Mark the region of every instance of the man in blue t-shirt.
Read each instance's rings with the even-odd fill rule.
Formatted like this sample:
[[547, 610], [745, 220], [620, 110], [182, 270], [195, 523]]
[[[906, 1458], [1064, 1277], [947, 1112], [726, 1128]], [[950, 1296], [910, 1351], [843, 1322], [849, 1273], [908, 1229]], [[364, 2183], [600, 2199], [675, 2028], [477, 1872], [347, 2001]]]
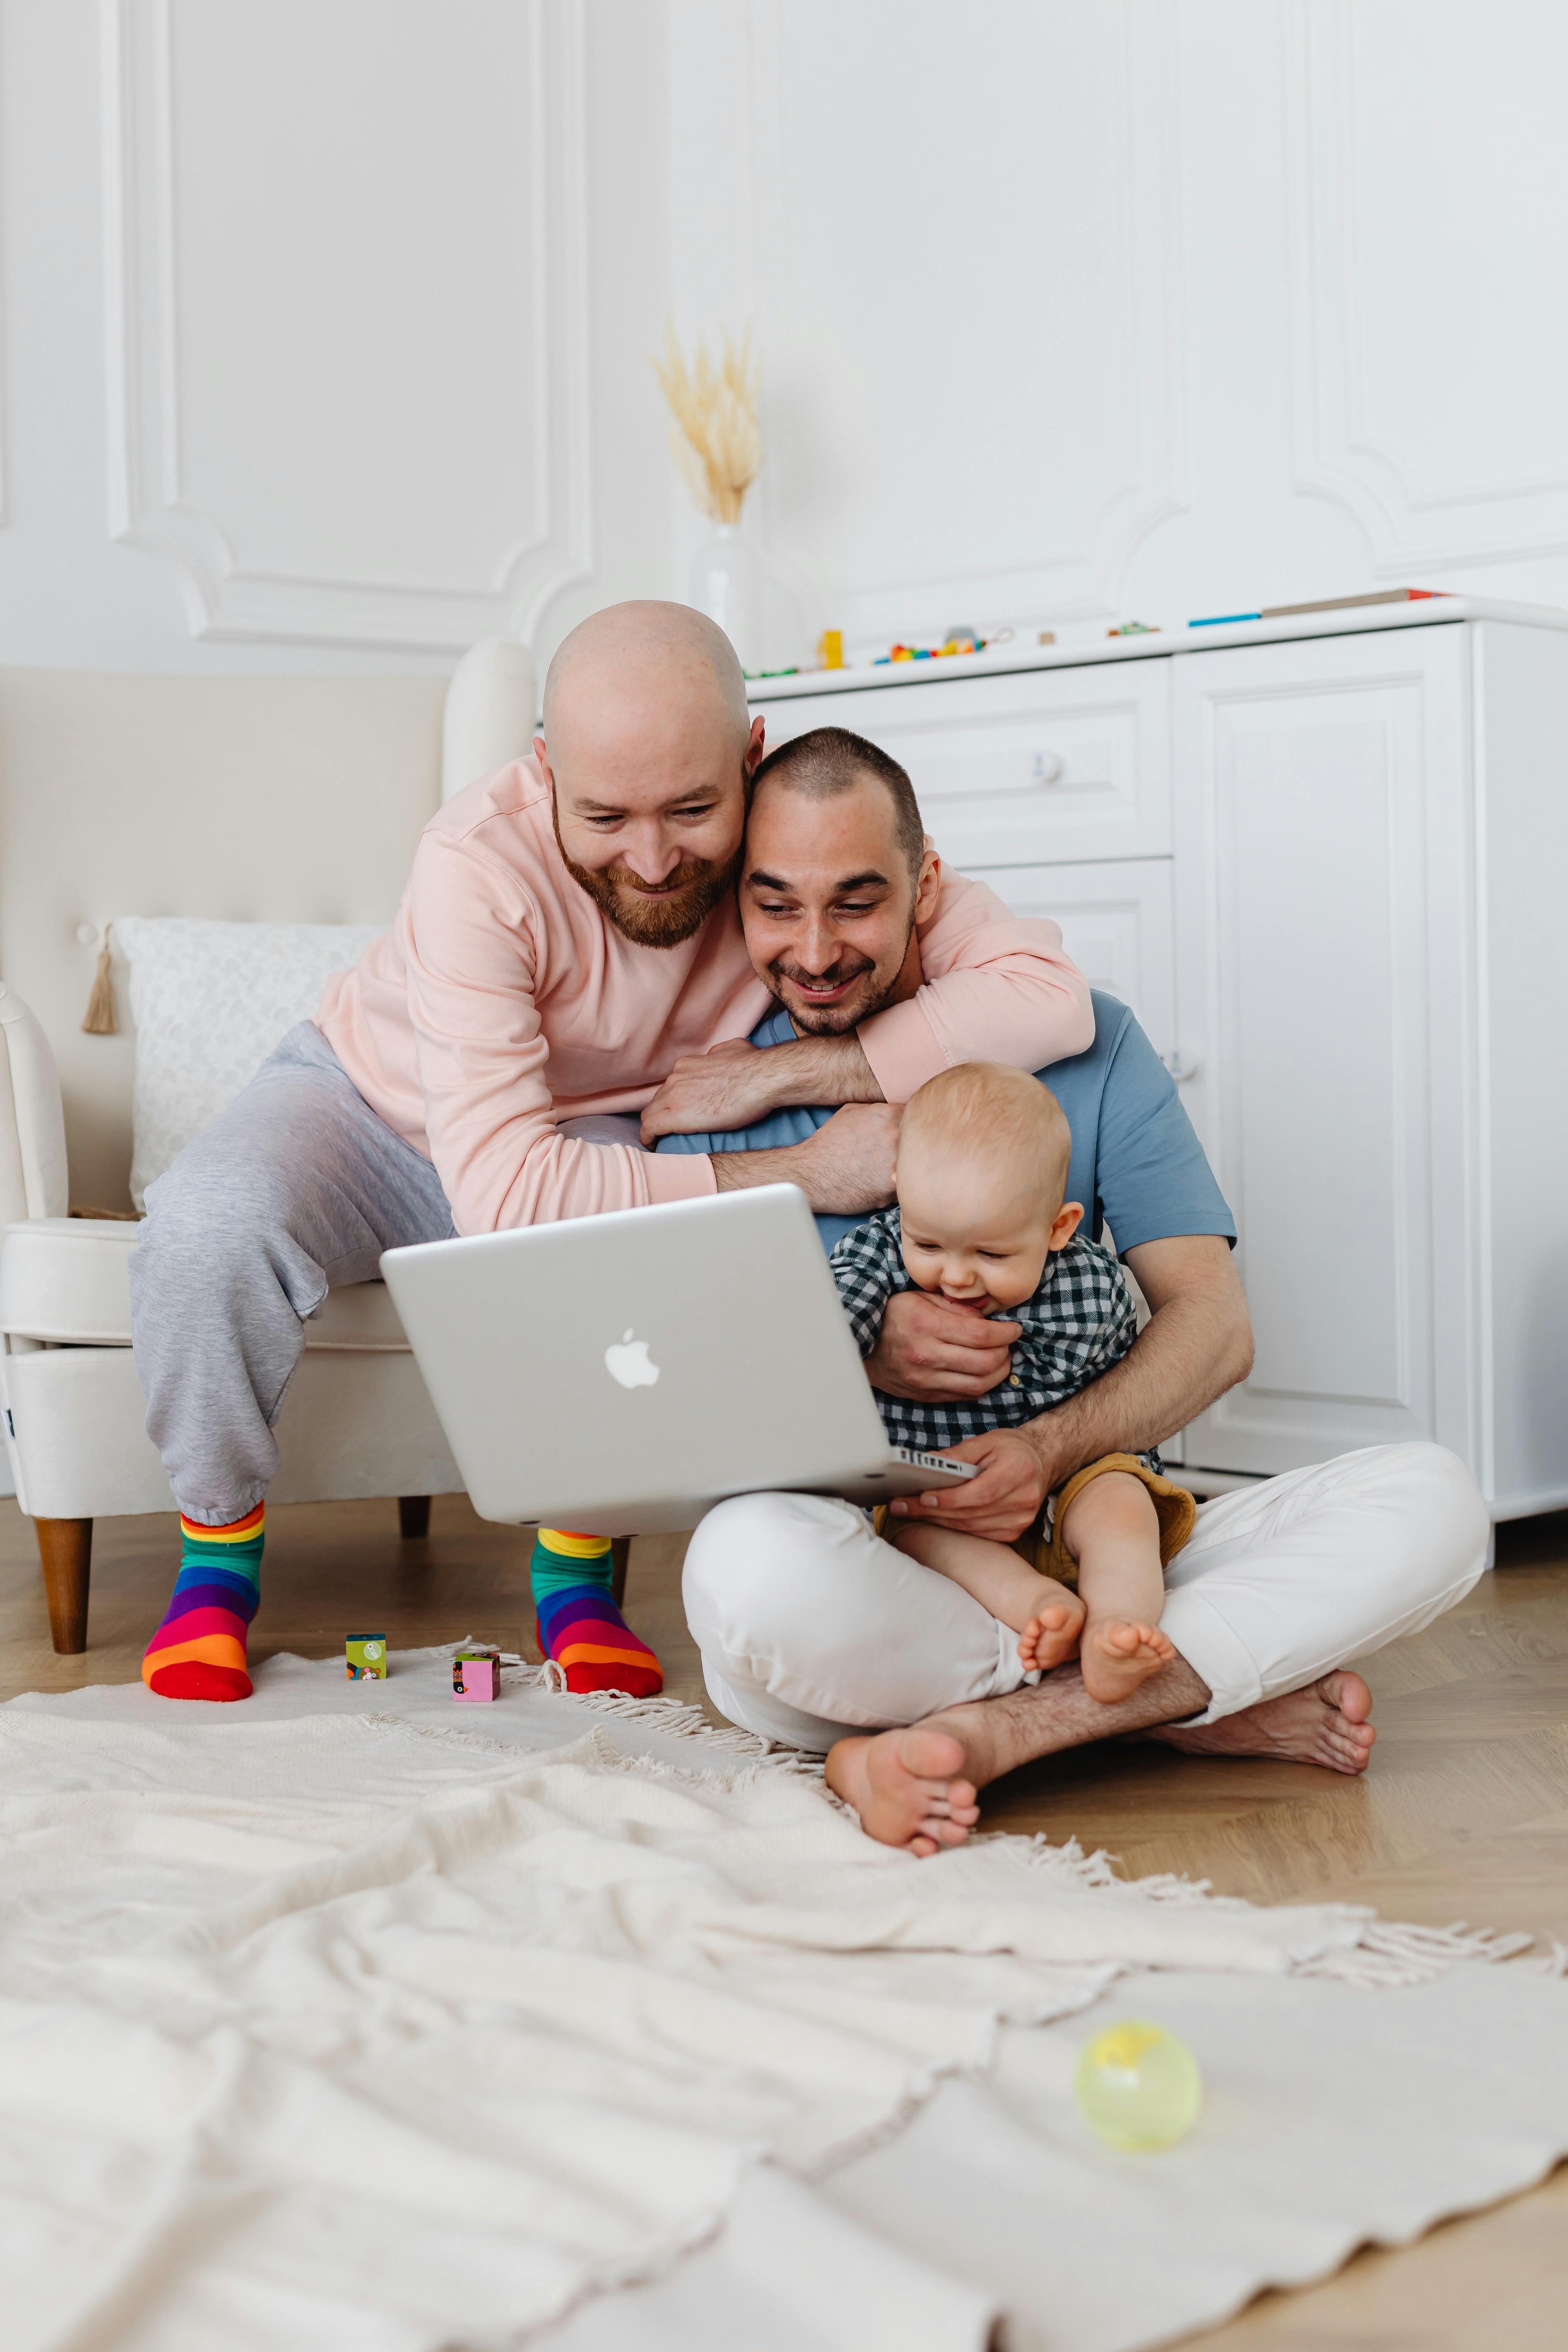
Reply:
[[[737, 1496], [709, 1513], [688, 1547], [683, 1598], [713, 1703], [745, 1728], [828, 1755], [828, 1779], [874, 1836], [921, 1853], [961, 1842], [978, 1815], [977, 1790], [1021, 1762], [1081, 1742], [1141, 1729], [1194, 1751], [1279, 1756], [1359, 1773], [1373, 1747], [1367, 1685], [1341, 1664], [1425, 1623], [1468, 1591], [1484, 1567], [1489, 1527], [1475, 1481], [1456, 1456], [1430, 1444], [1376, 1447], [1254, 1485], [1202, 1506], [1192, 1539], [1169, 1568], [1163, 1627], [1179, 1655], [1122, 1703], [1089, 1699], [1075, 1665], [1029, 1678], [1010, 1633], [965, 1591], [876, 1536], [864, 1513], [831, 1497], [780, 1494]], [[833, 729], [789, 742], [759, 767], [738, 889], [752, 961], [778, 1003], [750, 1036], [679, 1063], [641, 1115], [644, 1147], [698, 1152], [769, 1151], [787, 1179], [795, 1150], [814, 1169], [827, 1124], [867, 1115], [802, 1105], [815, 1038], [847, 1042], [868, 1008], [917, 996], [921, 985], [914, 862], [922, 838], [908, 778], [883, 754]], [[893, 1510], [1006, 1542], [1024, 1533], [1048, 1496], [1085, 1462], [1167, 1440], [1252, 1370], [1250, 1321], [1232, 1256], [1236, 1228], [1171, 1079], [1128, 1008], [1097, 992], [1093, 1045], [1039, 1074], [1060, 1100], [1073, 1136], [1068, 1193], [1112, 1239], [1145, 1297], [1151, 1318], [1128, 1355], [1089, 1388], [1022, 1428], [999, 1428], [952, 1449], [982, 1468], [965, 1486], [894, 1503]], [[877, 1390], [916, 1399], [981, 1396], [1006, 1377], [1016, 1324], [981, 1320], [918, 1289], [894, 1295], [866, 1370]], [[856, 1219], [819, 1216], [826, 1246]]]

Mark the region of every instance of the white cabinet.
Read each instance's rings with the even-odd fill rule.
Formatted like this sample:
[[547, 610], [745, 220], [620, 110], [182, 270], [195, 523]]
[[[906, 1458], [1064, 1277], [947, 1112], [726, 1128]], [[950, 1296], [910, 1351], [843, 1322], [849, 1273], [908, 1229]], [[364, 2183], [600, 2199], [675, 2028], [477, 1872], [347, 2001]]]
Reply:
[[982, 876], [1019, 912], [1050, 915], [1090, 981], [1130, 1002], [1171, 1066], [1236, 1216], [1258, 1347], [1254, 1373], [1183, 1433], [1186, 1464], [1216, 1471], [1276, 1474], [1367, 1444], [1436, 1438], [1468, 1460], [1498, 1517], [1568, 1507], [1568, 615], [1458, 597], [1185, 636], [1022, 656], [987, 674], [858, 673], [834, 689], [757, 688], [773, 740], [827, 723], [871, 736], [908, 765], [936, 844], [948, 862]]
[[906, 685], [873, 686], [768, 703], [760, 700], [772, 744], [821, 725], [836, 725], [868, 736], [906, 767], [915, 783], [929, 830], [950, 862], [963, 868], [1051, 860], [1080, 861], [1170, 854], [1169, 663], [1144, 660], [977, 677], [920, 677]]
[[1173, 931], [1173, 867], [1168, 858], [1099, 864], [970, 867], [966, 870], [989, 884], [1014, 911], [1023, 916], [1049, 918], [1060, 925], [1067, 951], [1093, 985], [1129, 1003], [1161, 1056], [1173, 1063], [1177, 1048]]
[[1432, 1185], [1435, 1153], [1463, 1160], [1463, 902], [1456, 858], [1466, 809], [1464, 631], [1432, 629], [1184, 656], [1173, 665], [1182, 1048], [1194, 1066], [1187, 1105], [1237, 1222], [1239, 1262], [1258, 1338], [1254, 1373], [1186, 1432], [1187, 1461], [1236, 1471], [1276, 1471], [1360, 1445], [1431, 1435], [1464, 1444], [1468, 1408], [1463, 1354], [1439, 1349], [1435, 1310], [1436, 1271], [1461, 1265], [1465, 1244], [1461, 1200]]

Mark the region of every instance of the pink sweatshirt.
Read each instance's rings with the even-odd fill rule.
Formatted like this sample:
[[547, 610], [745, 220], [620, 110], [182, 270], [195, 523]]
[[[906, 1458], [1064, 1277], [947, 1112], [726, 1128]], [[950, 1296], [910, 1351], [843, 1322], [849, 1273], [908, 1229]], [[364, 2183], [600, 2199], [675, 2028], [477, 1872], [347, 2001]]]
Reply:
[[[746, 1036], [773, 1001], [752, 969], [733, 899], [717, 908], [696, 937], [671, 950], [639, 946], [623, 938], [565, 869], [554, 837], [548, 788], [531, 757], [460, 793], [425, 827], [395, 929], [328, 985], [316, 1022], [355, 1086], [385, 1121], [436, 1164], [460, 1234], [474, 1234], [713, 1192], [716, 1180], [708, 1156], [647, 1153], [561, 1137], [556, 1122], [593, 1113], [640, 1111], [680, 1056]], [[925, 982], [914, 996], [861, 1024], [858, 1038], [888, 1101], [903, 1102], [931, 1075], [969, 1058], [989, 1058], [1032, 1069], [1088, 1048], [1094, 1026], [1088, 983], [1066, 957], [1054, 922], [1014, 918], [984, 884], [944, 876], [934, 917], [919, 932]]]

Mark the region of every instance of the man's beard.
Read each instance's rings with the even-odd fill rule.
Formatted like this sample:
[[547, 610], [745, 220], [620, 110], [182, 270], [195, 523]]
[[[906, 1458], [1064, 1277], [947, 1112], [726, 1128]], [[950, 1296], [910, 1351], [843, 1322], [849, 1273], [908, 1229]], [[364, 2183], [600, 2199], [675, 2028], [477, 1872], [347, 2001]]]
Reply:
[[856, 951], [850, 950], [825, 973], [805, 975], [790, 968], [784, 959], [774, 960], [763, 976], [776, 1000], [784, 1004], [798, 1034], [830, 1037], [847, 1034], [887, 1007], [898, 992], [908, 948], [908, 940], [890, 980], [860, 1003], [851, 997], [836, 1005], [816, 1009], [799, 997], [786, 998], [782, 982], [786, 979], [793, 982], [797, 992], [806, 979], [836, 984], [837, 981], [875, 971], [872, 961], [860, 956], [858, 969], [841, 970]]
[[552, 820], [561, 857], [574, 879], [594, 899], [615, 928], [634, 943], [655, 948], [671, 948], [691, 938], [735, 886], [742, 863], [742, 848], [722, 865], [708, 860], [690, 860], [676, 870], [684, 877], [679, 889], [665, 897], [649, 899], [635, 895], [647, 885], [627, 868], [590, 869], [574, 861], [563, 846], [552, 797]]

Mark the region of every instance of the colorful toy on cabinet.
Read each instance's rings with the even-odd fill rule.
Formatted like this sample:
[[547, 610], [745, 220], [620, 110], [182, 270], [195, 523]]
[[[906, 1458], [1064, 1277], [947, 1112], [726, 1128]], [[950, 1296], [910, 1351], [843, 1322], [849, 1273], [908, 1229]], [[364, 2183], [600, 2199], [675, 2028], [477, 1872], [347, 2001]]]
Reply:
[[875, 657], [871, 666], [876, 667], [901, 662], [937, 659], [982, 652], [991, 641], [964, 632], [962, 635], [952, 635], [937, 646], [914, 646], [896, 643], [887, 655]]
[[[844, 631], [837, 628], [825, 630], [817, 640], [816, 667], [821, 671], [857, 667], [880, 667], [901, 663], [943, 659], [976, 654], [1005, 646], [1015, 638], [1015, 629], [1004, 625], [984, 635], [970, 625], [949, 625], [941, 642], [922, 645], [899, 641], [882, 654], [857, 656], [854, 661], [846, 660]], [[1041, 632], [1041, 644], [1054, 643], [1053, 633]]]

